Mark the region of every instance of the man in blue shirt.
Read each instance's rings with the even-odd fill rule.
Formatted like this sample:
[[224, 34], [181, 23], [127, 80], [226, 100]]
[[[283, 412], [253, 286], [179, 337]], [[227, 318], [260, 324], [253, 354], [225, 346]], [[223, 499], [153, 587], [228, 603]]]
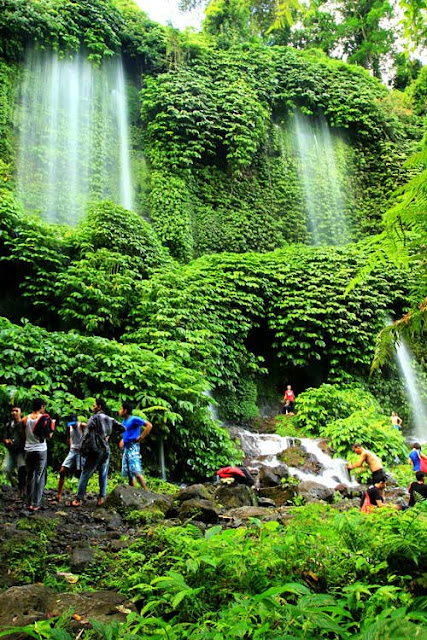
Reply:
[[[140, 453], [140, 444], [150, 432], [152, 428], [152, 424], [145, 420], [136, 416], [132, 415], [133, 408], [131, 404], [127, 402], [123, 402], [122, 407], [119, 411], [119, 415], [123, 418], [123, 426], [125, 430], [123, 437], [119, 445], [123, 451], [122, 468], [122, 476], [127, 477], [131, 486], [135, 486], [135, 477], [144, 490], [149, 491], [144, 478]], [[141, 432], [141, 427], [145, 429]]]
[[421, 459], [427, 460], [427, 458], [421, 451], [421, 447], [418, 442], [414, 442], [412, 450], [409, 454], [408, 462], [413, 468], [413, 472], [417, 472], [421, 470]]

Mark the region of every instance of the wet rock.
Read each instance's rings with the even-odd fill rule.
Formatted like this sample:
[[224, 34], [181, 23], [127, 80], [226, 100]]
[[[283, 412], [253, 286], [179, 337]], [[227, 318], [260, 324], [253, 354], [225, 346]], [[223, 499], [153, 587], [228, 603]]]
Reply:
[[116, 511], [108, 510], [104, 508], [99, 508], [94, 511], [92, 515], [93, 519], [96, 521], [104, 523], [107, 527], [107, 530], [111, 528], [115, 529], [119, 528], [123, 526], [123, 521], [120, 515]]
[[164, 513], [171, 506], [172, 498], [168, 496], [145, 491], [128, 485], [119, 485], [109, 494], [103, 506], [107, 509], [116, 511], [122, 514], [135, 510], [143, 509], [153, 505]]
[[277, 506], [282, 506], [292, 501], [296, 494], [296, 489], [293, 487], [289, 487], [280, 485], [275, 487], [268, 487], [260, 489], [258, 493], [259, 498], [266, 498], [274, 501]]
[[332, 457], [334, 452], [330, 446], [329, 440], [325, 438], [320, 440], [319, 439], [318, 445], [322, 452], [331, 457]]
[[70, 561], [71, 571], [74, 573], [80, 573], [84, 571], [87, 567], [95, 561], [94, 552], [92, 549], [86, 546], [76, 546], [72, 551]]
[[[38, 620], [59, 616], [71, 609], [80, 617], [79, 626], [87, 625], [90, 617], [108, 624], [112, 619], [123, 623], [127, 614], [136, 610], [135, 606], [114, 591], [102, 591], [87, 593], [57, 593], [50, 589], [41, 585], [28, 585], [19, 587], [12, 587], [0, 595], [0, 628], [11, 626], [23, 626]], [[9, 639], [18, 638], [17, 633], [9, 636]]]
[[347, 485], [340, 483], [335, 487], [334, 491], [340, 493], [342, 497], [349, 497], [350, 495], [349, 488]]
[[323, 471], [324, 467], [318, 460], [315, 455], [311, 454], [307, 454], [304, 463], [302, 467], [305, 472], [315, 475], [319, 475]]
[[194, 499], [188, 500], [182, 503], [179, 513], [179, 518], [181, 521], [192, 520], [213, 524], [218, 522], [219, 510], [213, 501], [201, 499]]
[[306, 502], [321, 501], [332, 503], [334, 498], [335, 493], [334, 489], [329, 488], [322, 484], [311, 481], [305, 481], [300, 483], [298, 487], [298, 491], [299, 495], [303, 496]]
[[304, 464], [308, 454], [299, 444], [293, 444], [278, 455], [278, 458], [283, 462], [289, 467], [302, 467]]
[[266, 497], [260, 497], [258, 501], [258, 506], [264, 508], [274, 508], [277, 506], [275, 502], [271, 499]]
[[245, 485], [236, 485], [219, 485], [215, 491], [214, 498], [215, 502], [227, 508], [235, 508], [243, 506], [256, 506], [256, 498], [252, 489]]
[[242, 521], [246, 521], [252, 518], [256, 518], [262, 520], [270, 520], [278, 518], [278, 514], [271, 510], [267, 510], [262, 507], [252, 507], [247, 506], [234, 509], [228, 511], [226, 515], [236, 520]]
[[259, 481], [260, 487], [273, 487], [281, 484], [281, 479], [279, 475], [275, 473], [275, 469], [263, 466], [260, 470], [259, 475]]
[[175, 496], [175, 500], [180, 503], [184, 502], [188, 500], [198, 499], [205, 500], [210, 500], [212, 496], [213, 490], [212, 485], [197, 484], [191, 485], [183, 489]]

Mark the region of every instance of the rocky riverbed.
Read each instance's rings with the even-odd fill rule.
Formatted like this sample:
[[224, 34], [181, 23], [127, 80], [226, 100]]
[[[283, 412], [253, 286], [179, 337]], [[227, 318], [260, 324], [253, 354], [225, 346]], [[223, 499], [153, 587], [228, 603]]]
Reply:
[[[125, 485], [119, 485], [110, 493], [102, 507], [97, 506], [96, 496], [89, 494], [88, 499], [82, 507], [76, 508], [63, 503], [54, 503], [54, 491], [47, 491], [43, 509], [35, 514], [28, 513], [19, 502], [16, 490], [5, 485], [0, 491], [0, 547], [3, 560], [0, 570], [0, 628], [11, 626], [19, 627], [38, 620], [59, 616], [69, 610], [75, 611], [73, 622], [76, 629], [83, 628], [93, 618], [103, 621], [123, 620], [136, 606], [114, 591], [79, 591], [65, 590], [58, 592], [58, 583], [48, 587], [45, 578], [47, 574], [66, 585], [74, 585], [88, 569], [93, 571], [102, 553], [115, 554], [126, 548], [136, 539], [147, 535], [147, 529], [158, 522], [171, 527], [191, 523], [203, 531], [212, 526], [220, 525], [224, 528], [236, 528], [253, 522], [253, 518], [262, 521], [277, 521], [283, 525], [292, 517], [290, 510], [293, 504], [306, 504], [312, 502], [327, 502], [339, 511], [359, 506], [359, 492], [340, 484], [332, 490], [317, 482], [299, 482], [289, 478], [286, 465], [273, 469], [260, 469], [258, 487], [209, 483], [192, 485], [178, 490], [174, 496], [148, 492]], [[13, 633], [7, 637], [16, 639], [26, 637], [20, 633]]]

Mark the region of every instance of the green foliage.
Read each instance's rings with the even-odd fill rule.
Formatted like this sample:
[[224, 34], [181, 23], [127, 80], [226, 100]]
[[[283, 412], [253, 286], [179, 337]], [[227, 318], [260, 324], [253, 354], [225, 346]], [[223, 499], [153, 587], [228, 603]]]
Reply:
[[18, 521], [17, 526], [17, 530], [28, 532], [27, 535], [22, 534], [9, 539], [3, 542], [1, 546], [1, 553], [6, 562], [6, 569], [11, 573], [16, 584], [30, 584], [43, 579], [47, 570], [48, 562], [48, 548], [49, 540], [55, 528], [55, 521], [36, 517], [29, 522], [27, 519]]
[[124, 325], [128, 315], [128, 309], [134, 305], [138, 298], [137, 284], [140, 280], [139, 261], [105, 249], [99, 249], [95, 253], [89, 252], [86, 257], [72, 262], [66, 271], [58, 276], [55, 286], [55, 295], [61, 305], [58, 310], [59, 316], [64, 320], [65, 327], [82, 330], [86, 333], [92, 333], [112, 337], [120, 335], [120, 330]]
[[151, 21], [132, 3], [125, 3], [118, 0], [94, 0], [89, 3], [82, 0], [76, 0], [70, 3], [63, 0], [2, 0], [2, 8], [0, 20], [0, 53], [12, 60], [21, 59], [28, 42], [36, 42], [41, 49], [51, 48], [65, 55], [77, 52], [84, 46], [90, 60], [97, 64], [101, 63], [102, 58], [114, 55], [122, 48], [132, 57], [139, 56], [144, 69], [158, 68], [164, 63], [165, 47], [164, 29]]
[[296, 404], [297, 414], [294, 419], [297, 424], [313, 435], [318, 436], [331, 421], [348, 418], [355, 412], [364, 412], [372, 410], [377, 413], [381, 413], [381, 408], [372, 394], [360, 385], [354, 384], [343, 385], [323, 384], [316, 388], [309, 388], [297, 396]]
[[295, 149], [285, 150], [271, 123], [279, 121], [286, 127], [292, 110], [299, 109], [308, 114], [324, 113], [331, 126], [351, 132], [346, 148], [346, 155], [353, 165], [350, 169], [341, 161], [340, 172], [343, 191], [349, 194], [347, 214], [361, 223], [363, 231], [375, 228], [390, 191], [402, 178], [398, 170], [407, 155], [407, 138], [420, 132], [412, 130], [416, 119], [386, 103], [387, 91], [364, 71], [314, 53], [276, 46], [268, 49], [254, 43], [233, 46], [222, 52], [208, 47], [186, 62], [180, 61], [171, 72], [147, 78], [141, 94], [143, 123], [146, 130], [146, 150], [152, 170], [150, 202], [152, 218], [160, 238], [181, 261], [202, 253], [216, 251], [270, 250], [282, 245], [283, 238], [306, 241], [307, 235], [303, 198], [296, 169]]
[[[90, 398], [103, 397], [116, 404], [119, 399], [132, 401], [145, 411], [155, 426], [152, 443], [162, 434], [166, 439], [167, 463], [172, 474], [208, 477], [217, 469], [236, 457], [236, 452], [226, 431], [218, 427], [211, 421], [207, 408], [207, 398], [203, 393], [206, 384], [200, 374], [133, 344], [124, 345], [107, 339], [82, 337], [74, 333], [49, 332], [29, 324], [19, 327], [2, 318], [0, 322], [0, 399], [5, 412], [10, 401], [15, 401], [26, 407], [34, 396], [42, 396], [48, 400], [50, 412], [55, 416], [68, 415], [73, 412], [87, 414]], [[12, 360], [15, 364], [12, 370], [9, 365]]]
[[[366, 375], [370, 362], [375, 334], [382, 326], [381, 310], [395, 304], [399, 306], [404, 295], [391, 272], [373, 277], [363, 291], [344, 303], [342, 293], [362, 255], [355, 249], [328, 250], [299, 247], [289, 247], [271, 254], [217, 255], [202, 258], [184, 267], [157, 274], [146, 283], [144, 296], [132, 312], [131, 327], [126, 339], [145, 345], [156, 353], [173, 357], [206, 373], [212, 387], [225, 387], [229, 396], [235, 394], [243, 378], [265, 372], [264, 361], [266, 354], [283, 368], [297, 368], [306, 372], [307, 382], [343, 379], [356, 375]], [[310, 375], [311, 367], [316, 371], [316, 376]], [[230, 409], [237, 410], [234, 400]]]
[[427, 67], [423, 67], [420, 72], [417, 78], [410, 88], [409, 91], [412, 97], [414, 105], [414, 111], [419, 115], [425, 116], [427, 113]]
[[238, 386], [232, 389], [222, 389], [218, 394], [217, 398], [220, 410], [219, 417], [239, 423], [248, 423], [259, 415], [259, 410], [257, 404], [257, 389], [255, 381], [242, 375], [239, 382]]
[[321, 435], [330, 439], [330, 444], [333, 450], [341, 457], [347, 457], [353, 462], [356, 458], [356, 454], [350, 455], [352, 445], [356, 442], [361, 442], [366, 448], [375, 452], [385, 465], [392, 465], [397, 456], [405, 461], [407, 454], [407, 449], [402, 435], [390, 425], [389, 418], [376, 412], [373, 406], [370, 410], [356, 411], [346, 418], [332, 421], [321, 431]]
[[88, 209], [86, 217], [77, 228], [73, 241], [78, 253], [84, 253], [104, 249], [138, 259], [138, 267], [144, 275], [148, 274], [169, 262], [167, 253], [160, 243], [151, 225], [137, 214], [109, 201], [104, 201], [91, 204]]
[[313, 436], [328, 438], [331, 448], [340, 458], [357, 459], [351, 448], [355, 442], [360, 442], [365, 447], [375, 452], [385, 464], [392, 465], [397, 456], [406, 461], [407, 451], [402, 434], [391, 426], [389, 417], [384, 414], [380, 405], [373, 395], [363, 386], [355, 384], [341, 386], [322, 383], [321, 387], [308, 389], [297, 396], [296, 405], [297, 414], [294, 419], [295, 423]]

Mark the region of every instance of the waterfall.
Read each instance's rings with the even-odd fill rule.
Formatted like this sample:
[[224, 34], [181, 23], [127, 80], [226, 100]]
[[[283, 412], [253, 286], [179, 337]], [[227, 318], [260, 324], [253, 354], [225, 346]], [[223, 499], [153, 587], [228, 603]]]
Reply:
[[396, 352], [395, 356], [398, 368], [403, 378], [410, 404], [412, 416], [413, 428], [411, 435], [420, 442], [427, 442], [427, 412], [425, 399], [423, 400], [421, 393], [416, 366], [415, 358], [406, 343], [402, 340], [396, 347]]
[[[231, 435], [239, 437], [242, 449], [249, 460], [249, 465], [254, 467], [267, 466], [273, 468], [281, 464], [278, 456], [295, 442], [295, 438], [282, 437], [277, 434], [258, 434], [245, 429], [233, 427]], [[345, 460], [333, 458], [323, 452], [319, 445], [320, 439], [300, 438], [301, 447], [308, 453], [314, 456], [323, 468], [319, 474], [308, 473], [296, 467], [289, 467], [289, 473], [304, 481], [313, 481], [334, 489], [338, 484], [344, 484], [348, 486], [358, 486], [356, 482], [350, 480], [346, 466], [347, 464]]]
[[19, 135], [17, 170], [17, 186], [18, 196], [27, 211], [40, 213], [41, 217], [49, 222], [75, 225], [84, 214], [88, 201], [95, 199], [110, 199], [127, 208], [133, 208], [133, 198], [128, 127], [125, 77], [121, 57], [106, 61], [97, 69], [83, 56], [77, 55], [71, 59], [60, 59], [57, 53], [29, 50], [19, 90], [17, 124]]
[[351, 222], [348, 218], [346, 187], [343, 181], [342, 171], [346, 171], [345, 165], [341, 170], [340, 154], [343, 143], [339, 136], [332, 136], [331, 132], [325, 119], [311, 120], [296, 112], [291, 127], [291, 138], [298, 157], [298, 172], [303, 192], [308, 221], [309, 231], [314, 245], [344, 245], [352, 240]]

